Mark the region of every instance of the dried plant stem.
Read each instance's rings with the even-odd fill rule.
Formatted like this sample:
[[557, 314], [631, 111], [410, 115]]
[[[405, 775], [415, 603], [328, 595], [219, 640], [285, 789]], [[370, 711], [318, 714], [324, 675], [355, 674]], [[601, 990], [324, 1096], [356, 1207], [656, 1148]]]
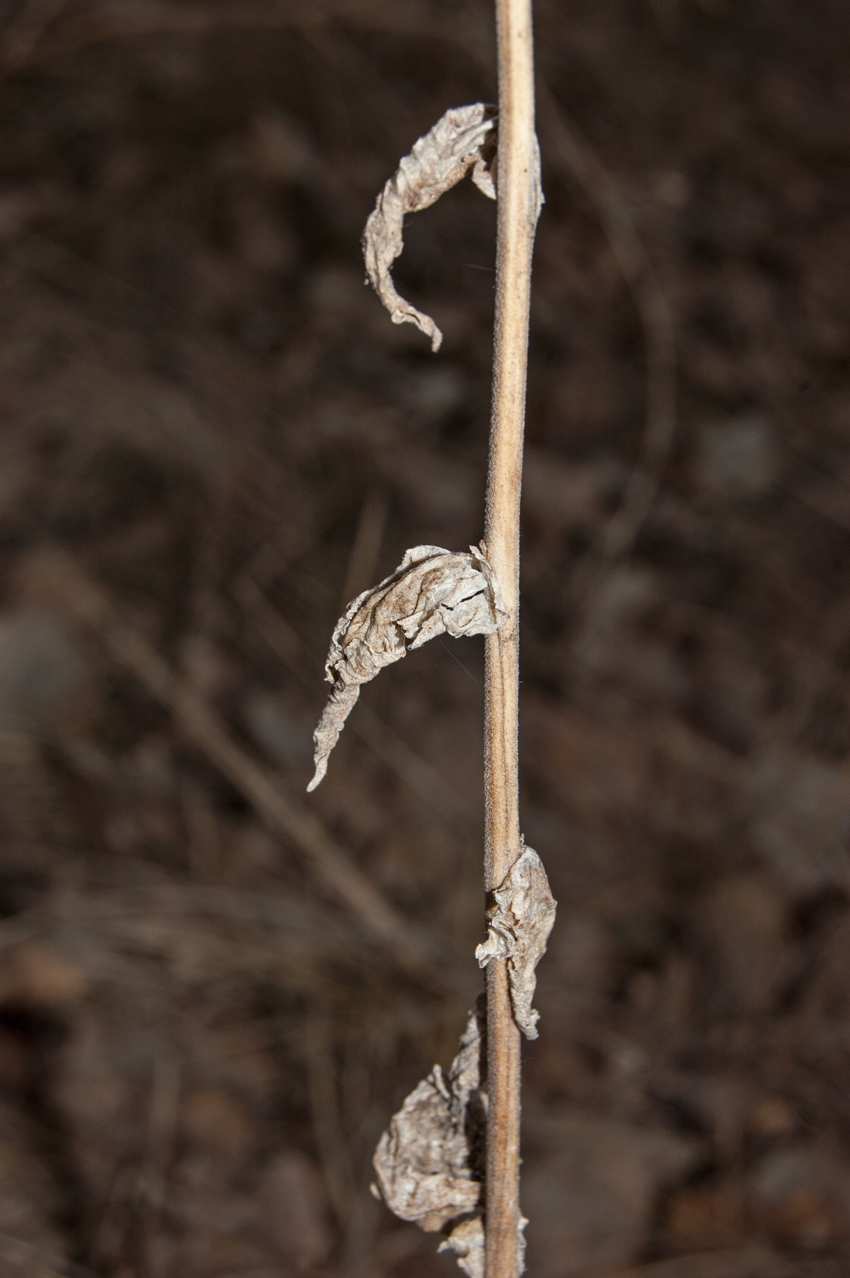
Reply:
[[[531, 263], [537, 208], [531, 1], [527, 0], [496, 0], [499, 70], [498, 221], [494, 374], [485, 538], [488, 558], [500, 587], [508, 616], [496, 633], [486, 637], [485, 780], [486, 805], [485, 888], [490, 894], [500, 885], [521, 851], [518, 803], [519, 516], [526, 387]], [[485, 1245], [485, 1278], [518, 1278], [520, 1067], [520, 1033], [512, 1013], [505, 960], [493, 960], [487, 968], [488, 1085]]]

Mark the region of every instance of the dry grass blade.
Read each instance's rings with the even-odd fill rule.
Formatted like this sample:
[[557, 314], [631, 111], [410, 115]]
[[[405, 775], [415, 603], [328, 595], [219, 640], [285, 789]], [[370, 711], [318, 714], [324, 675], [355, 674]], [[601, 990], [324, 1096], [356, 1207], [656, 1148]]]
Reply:
[[401, 968], [431, 989], [444, 989], [424, 944], [416, 936], [409, 922], [405, 921], [345, 855], [315, 816], [282, 791], [275, 776], [250, 757], [233, 738], [222, 719], [171, 669], [140, 633], [122, 621], [105, 591], [65, 551], [53, 550], [42, 552], [38, 561], [30, 563], [31, 576], [49, 577], [53, 599], [60, 600], [67, 614], [99, 635], [115, 658], [131, 669], [147, 689], [172, 714], [184, 733], [249, 801], [272, 831], [295, 844], [309, 861], [326, 890], [357, 917], [364, 926], [391, 951]]

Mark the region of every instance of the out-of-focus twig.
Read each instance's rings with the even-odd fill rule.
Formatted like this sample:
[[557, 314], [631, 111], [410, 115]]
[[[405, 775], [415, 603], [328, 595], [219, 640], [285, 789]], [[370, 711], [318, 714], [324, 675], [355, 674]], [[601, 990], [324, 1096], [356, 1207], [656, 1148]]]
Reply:
[[353, 865], [315, 816], [282, 790], [276, 778], [234, 740], [222, 718], [166, 663], [142, 634], [122, 620], [105, 590], [67, 552], [55, 549], [41, 552], [38, 570], [42, 580], [48, 576], [52, 594], [71, 617], [96, 633], [116, 659], [133, 671], [151, 695], [172, 714], [184, 733], [228, 779], [243, 794], [272, 831], [295, 845], [306, 857], [325, 888], [391, 951], [404, 971], [432, 989], [442, 991], [443, 985], [425, 944], [409, 921], [403, 919], [369, 880]]

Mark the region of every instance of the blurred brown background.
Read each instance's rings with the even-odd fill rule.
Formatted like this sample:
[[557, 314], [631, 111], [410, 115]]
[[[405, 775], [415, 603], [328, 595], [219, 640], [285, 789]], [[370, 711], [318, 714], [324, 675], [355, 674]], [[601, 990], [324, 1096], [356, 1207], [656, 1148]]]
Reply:
[[[461, 549], [481, 536], [493, 295], [494, 208], [466, 183], [410, 223], [398, 287], [446, 330], [439, 357], [412, 327], [394, 328], [364, 283], [358, 236], [395, 162], [447, 107], [495, 97], [491, 8], [481, 0], [170, 0], [1, 0], [0, 18], [0, 1273], [88, 1278], [287, 1278], [292, 1273], [431, 1278], [458, 1272], [417, 1229], [397, 1223], [368, 1193], [371, 1152], [392, 1111], [437, 1059], [447, 1065], [480, 979], [471, 953], [481, 936], [481, 641], [431, 643], [366, 688], [319, 791], [307, 798], [312, 730], [323, 703], [322, 660], [341, 604], [392, 569], [417, 541]], [[541, 1039], [526, 1051], [524, 1203], [534, 1278], [626, 1274], [648, 1278], [839, 1278], [850, 1262], [850, 713], [850, 379], [849, 8], [840, 0], [537, 0], [536, 15], [545, 205], [536, 249], [523, 542], [523, 824], [547, 865], [561, 911], [540, 976]]]

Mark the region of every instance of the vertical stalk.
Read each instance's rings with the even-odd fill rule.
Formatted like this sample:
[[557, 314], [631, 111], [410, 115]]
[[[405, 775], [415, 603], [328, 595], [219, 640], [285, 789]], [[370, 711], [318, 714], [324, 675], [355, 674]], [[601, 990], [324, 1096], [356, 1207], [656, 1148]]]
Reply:
[[[486, 640], [485, 771], [486, 820], [485, 837], [485, 888], [489, 894], [500, 885], [520, 852], [517, 756], [519, 607], [519, 520], [526, 385], [531, 263], [536, 216], [533, 60], [531, 0], [496, 0], [499, 72], [498, 209], [496, 299], [493, 390], [485, 536], [487, 552], [509, 616], [498, 631]], [[505, 962], [492, 960], [487, 969], [488, 1042], [488, 1101], [486, 1189], [486, 1278], [518, 1277], [520, 1070], [520, 1034], [512, 1015]]]

